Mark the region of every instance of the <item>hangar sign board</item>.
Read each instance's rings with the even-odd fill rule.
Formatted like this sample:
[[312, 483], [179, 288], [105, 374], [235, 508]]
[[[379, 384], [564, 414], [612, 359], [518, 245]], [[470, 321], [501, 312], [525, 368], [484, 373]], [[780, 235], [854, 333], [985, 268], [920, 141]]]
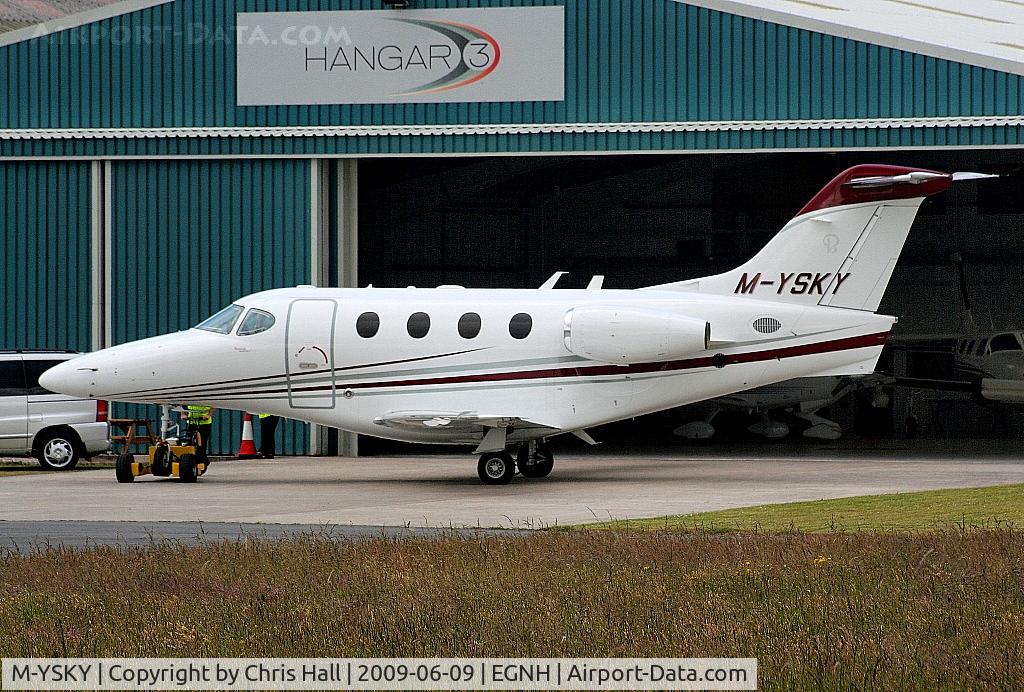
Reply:
[[237, 13], [237, 105], [302, 105], [522, 101], [564, 101], [565, 47], [563, 6], [465, 9]]

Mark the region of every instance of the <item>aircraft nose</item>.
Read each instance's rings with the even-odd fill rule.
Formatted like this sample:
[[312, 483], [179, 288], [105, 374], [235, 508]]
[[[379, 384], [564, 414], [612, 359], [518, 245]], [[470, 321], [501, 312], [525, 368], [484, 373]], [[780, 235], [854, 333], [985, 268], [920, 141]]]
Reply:
[[44, 388], [50, 391], [62, 394], [86, 398], [91, 397], [98, 368], [90, 365], [85, 358], [75, 358], [48, 369], [39, 377], [39, 384]]

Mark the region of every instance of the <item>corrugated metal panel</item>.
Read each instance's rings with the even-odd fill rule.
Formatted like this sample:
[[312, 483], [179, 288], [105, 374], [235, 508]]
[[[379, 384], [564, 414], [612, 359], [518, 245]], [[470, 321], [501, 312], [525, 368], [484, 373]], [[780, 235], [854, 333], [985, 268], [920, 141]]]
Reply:
[[[567, 0], [567, 94], [564, 103], [369, 105], [242, 107], [235, 106], [234, 18], [237, 11], [379, 8], [379, 0], [238, 0], [222, 2], [178, 1], [0, 49], [0, 76], [6, 101], [0, 111], [0, 128], [230, 126], [471, 123], [668, 121], [764, 119], [793, 119], [1005, 114], [1024, 113], [1024, 91], [1021, 77], [662, 0]], [[557, 5], [557, 0], [493, 0], [488, 6]], [[421, 0], [416, 7], [465, 7], [463, 0]], [[468, 143], [470, 150], [483, 151], [490, 137]]]
[[[114, 163], [112, 187], [112, 323], [114, 344], [188, 328], [238, 298], [257, 291], [309, 282], [310, 252], [310, 163], [302, 160], [252, 160], [234, 161], [124, 162]], [[239, 414], [218, 415], [212, 448], [219, 452], [236, 452], [241, 428]], [[306, 424], [284, 423], [279, 432], [282, 452], [305, 452], [309, 449]], [[154, 406], [146, 414], [154, 417]]]
[[3, 312], [0, 348], [64, 348], [90, 350], [90, 220], [91, 208], [90, 165], [82, 163], [0, 163], [0, 308]]

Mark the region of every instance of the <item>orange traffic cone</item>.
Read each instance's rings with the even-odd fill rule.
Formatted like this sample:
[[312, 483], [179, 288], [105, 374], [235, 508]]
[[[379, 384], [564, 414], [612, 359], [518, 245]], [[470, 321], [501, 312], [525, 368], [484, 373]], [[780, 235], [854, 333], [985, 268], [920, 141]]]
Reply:
[[252, 422], [252, 415], [246, 411], [243, 415], [243, 420], [242, 437], [239, 449], [237, 455], [237, 459], [251, 459], [259, 457], [254, 441], [253, 427]]

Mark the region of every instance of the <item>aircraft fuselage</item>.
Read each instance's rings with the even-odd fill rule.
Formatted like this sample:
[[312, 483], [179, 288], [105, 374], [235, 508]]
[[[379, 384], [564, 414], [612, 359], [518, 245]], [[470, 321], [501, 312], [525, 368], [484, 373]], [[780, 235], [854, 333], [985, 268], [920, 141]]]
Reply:
[[[871, 372], [894, 318], [866, 312], [689, 293], [652, 290], [321, 289], [303, 287], [258, 293], [237, 302], [246, 311], [255, 308], [274, 315], [274, 326], [254, 335], [238, 336], [239, 319], [228, 334], [194, 329], [120, 346], [76, 359], [73, 374], [65, 373], [65, 386], [95, 398], [160, 403], [205, 403], [216, 407], [267, 412], [366, 434], [415, 442], [479, 442], [479, 436], [455, 435], [442, 424], [417, 430], [393, 428], [383, 424], [392, 414], [417, 412], [492, 415], [531, 421], [511, 432], [510, 441], [539, 437], [554, 430], [577, 430], [793, 378], [821, 374], [865, 374]], [[594, 361], [572, 353], [566, 346], [566, 314], [587, 307], [631, 310], [705, 320], [711, 325], [709, 348], [670, 360], [622, 364]], [[375, 315], [379, 325], [372, 337], [359, 336], [356, 323], [367, 314]], [[479, 316], [479, 333], [468, 338], [460, 333], [460, 322], [467, 314]], [[778, 320], [778, 331], [763, 335], [753, 325], [764, 316]], [[515, 315], [528, 315], [529, 331], [524, 337], [521, 316], [516, 336], [509, 327]], [[417, 337], [424, 327], [422, 314], [430, 320], [424, 336]]]

